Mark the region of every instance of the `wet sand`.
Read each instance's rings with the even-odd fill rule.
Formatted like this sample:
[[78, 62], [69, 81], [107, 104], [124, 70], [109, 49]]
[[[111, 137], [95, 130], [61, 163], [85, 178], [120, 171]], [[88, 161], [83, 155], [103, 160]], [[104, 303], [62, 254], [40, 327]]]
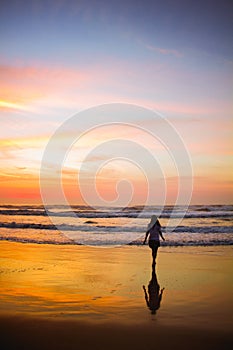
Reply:
[[63, 246], [26, 244], [1, 241], [1, 283], [0, 318], [1, 340], [6, 344], [4, 348], [21, 349], [140, 349], [148, 347], [154, 349], [160, 346], [166, 349], [174, 348], [185, 349], [230, 349], [232, 329], [232, 247], [198, 247], [160, 248], [157, 259], [156, 274], [152, 274], [150, 250], [147, 246], [140, 247], [132, 246], [105, 249], [77, 246]]

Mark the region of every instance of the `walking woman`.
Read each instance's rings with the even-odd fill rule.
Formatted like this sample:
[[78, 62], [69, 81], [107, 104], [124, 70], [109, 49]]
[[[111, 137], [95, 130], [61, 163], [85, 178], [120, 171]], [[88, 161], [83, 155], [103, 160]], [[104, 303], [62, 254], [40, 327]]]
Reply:
[[143, 244], [145, 244], [148, 236], [149, 234], [149, 246], [152, 250], [152, 259], [153, 257], [152, 267], [154, 267], [157, 254], [158, 247], [160, 246], [160, 236], [165, 242], [165, 238], [164, 238], [161, 230], [161, 226], [159, 222], [159, 221], [155, 215], [152, 215], [150, 223], [148, 224], [148, 228], [146, 232], [145, 238]]

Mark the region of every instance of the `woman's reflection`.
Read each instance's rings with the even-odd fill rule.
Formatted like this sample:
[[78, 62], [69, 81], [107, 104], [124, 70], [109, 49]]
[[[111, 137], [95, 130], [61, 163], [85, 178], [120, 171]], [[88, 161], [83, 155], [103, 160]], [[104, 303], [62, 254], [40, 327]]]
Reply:
[[161, 302], [164, 289], [163, 287], [160, 291], [160, 287], [158, 283], [156, 274], [155, 269], [153, 266], [152, 273], [152, 277], [148, 285], [148, 294], [144, 285], [143, 286], [143, 291], [144, 289], [146, 303], [148, 307], [151, 311], [151, 314], [155, 314], [156, 312], [160, 307]]

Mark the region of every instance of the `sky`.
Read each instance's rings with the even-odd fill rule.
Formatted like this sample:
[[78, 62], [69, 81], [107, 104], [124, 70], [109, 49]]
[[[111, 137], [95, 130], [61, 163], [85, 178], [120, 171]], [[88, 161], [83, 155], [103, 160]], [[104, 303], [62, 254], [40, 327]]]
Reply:
[[[72, 116], [81, 111], [99, 105], [113, 103], [125, 103], [140, 106], [155, 111], [168, 120], [177, 131], [190, 155], [193, 172], [192, 204], [223, 204], [232, 203], [233, 188], [232, 175], [232, 115], [233, 67], [232, 23], [233, 1], [193, 1], [189, 0], [137, 1], [51, 1], [10, 1], [2, 0], [0, 7], [0, 157], [1, 161], [0, 180], [1, 202], [7, 204], [28, 204], [41, 202], [39, 175], [43, 156], [47, 143], [59, 127]], [[111, 125], [85, 133], [69, 151], [63, 165], [62, 174], [64, 192], [70, 202], [80, 204], [85, 202], [78, 181], [78, 175], [85, 167], [85, 174], [82, 181], [88, 187], [91, 169], [99, 157], [106, 161], [98, 172], [96, 179], [98, 193], [106, 202], [115, 203], [117, 196], [117, 184], [123, 179], [129, 182], [135, 191], [130, 204], [145, 204], [147, 178], [153, 176], [158, 193], [150, 204], [159, 204], [162, 199], [168, 204], [174, 204], [176, 199], [178, 175], [172, 160], [167, 156], [166, 148], [143, 131], [131, 126]], [[103, 150], [87, 160], [88, 152], [95, 151], [98, 145], [115, 138], [130, 140], [152, 152], [159, 163], [158, 167], [152, 164], [148, 174], [130, 161], [111, 158], [111, 147]], [[157, 121], [144, 119], [140, 121], [150, 130]], [[160, 193], [161, 185], [165, 181], [166, 192]], [[124, 184], [120, 195], [124, 198]], [[122, 204], [128, 199], [122, 198]], [[124, 148], [121, 155], [124, 159]]]

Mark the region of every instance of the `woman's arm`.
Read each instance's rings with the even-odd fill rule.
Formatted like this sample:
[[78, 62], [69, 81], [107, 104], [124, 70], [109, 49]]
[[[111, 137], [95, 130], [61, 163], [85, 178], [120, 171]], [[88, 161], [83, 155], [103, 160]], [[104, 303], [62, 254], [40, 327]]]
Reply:
[[165, 241], [165, 239], [162, 233], [161, 228], [159, 231], [159, 235], [160, 235], [163, 241]]
[[145, 245], [147, 238], [149, 234], [149, 229], [146, 233], [145, 238], [143, 242], [143, 245]]

